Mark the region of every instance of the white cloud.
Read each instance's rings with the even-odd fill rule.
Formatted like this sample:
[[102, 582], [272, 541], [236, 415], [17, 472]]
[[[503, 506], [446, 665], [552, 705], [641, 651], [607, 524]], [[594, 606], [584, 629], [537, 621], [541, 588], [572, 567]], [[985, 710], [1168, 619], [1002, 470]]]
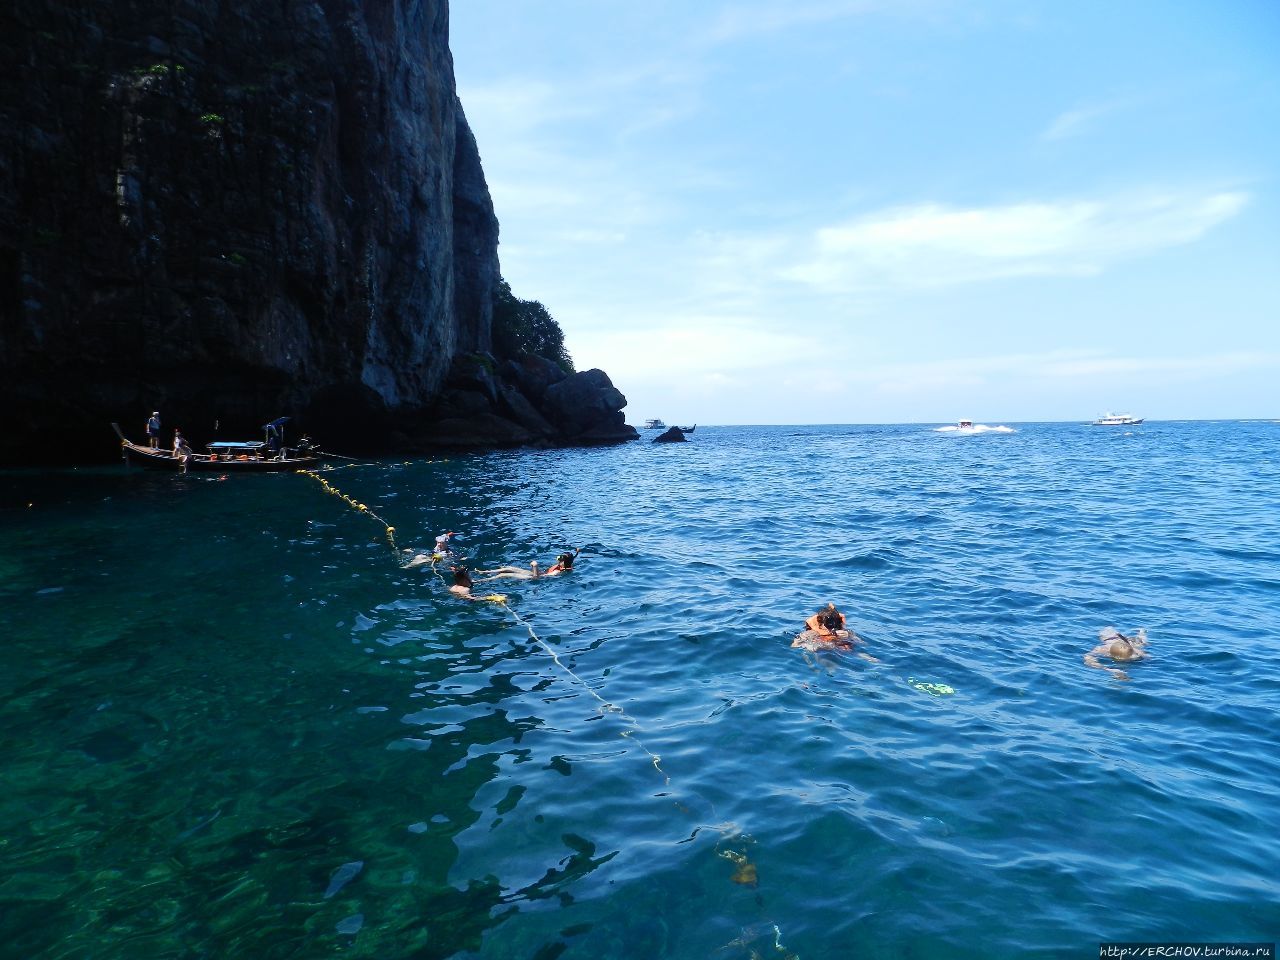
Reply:
[[1197, 195], [1166, 194], [1128, 197], [1107, 201], [1034, 202], [982, 208], [956, 208], [932, 203], [889, 210], [815, 231], [796, 260], [781, 273], [790, 279], [832, 292], [886, 287], [936, 286], [1027, 275], [1085, 275], [1098, 273], [1116, 262], [1193, 241], [1242, 210], [1250, 198], [1241, 192], [1224, 191]]

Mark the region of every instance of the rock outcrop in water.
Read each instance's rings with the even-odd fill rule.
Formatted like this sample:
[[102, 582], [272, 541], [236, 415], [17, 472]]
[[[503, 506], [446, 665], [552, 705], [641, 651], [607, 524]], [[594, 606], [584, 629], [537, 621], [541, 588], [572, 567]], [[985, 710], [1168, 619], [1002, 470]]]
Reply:
[[619, 412], [625, 401], [600, 371], [525, 380], [490, 357], [493, 292], [499, 279], [498, 228], [475, 142], [454, 91], [446, 0], [392, 4], [358, 0], [287, 0], [273, 5], [237, 0], [16, 0], [0, 18], [0, 374], [7, 421], [0, 444], [0, 463], [111, 453], [109, 421], [120, 420], [132, 434], [155, 408], [199, 444], [219, 433], [252, 436], [260, 423], [284, 413], [334, 448], [390, 449], [456, 441], [465, 446], [606, 441], [635, 438]]
[[688, 442], [683, 430], [677, 426], [672, 426], [663, 433], [653, 439], [652, 442], [657, 443]]

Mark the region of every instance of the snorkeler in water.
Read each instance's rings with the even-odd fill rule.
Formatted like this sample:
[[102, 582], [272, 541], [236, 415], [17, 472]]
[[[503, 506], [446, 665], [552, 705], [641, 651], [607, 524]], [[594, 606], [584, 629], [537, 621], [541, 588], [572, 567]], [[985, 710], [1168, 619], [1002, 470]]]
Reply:
[[525, 568], [513, 566], [505, 566], [489, 570], [477, 570], [476, 574], [482, 575], [475, 578], [480, 581], [503, 578], [522, 579], [536, 579], [544, 575], [537, 561], [531, 561], [529, 568]]
[[822, 637], [830, 639], [839, 639], [842, 632], [847, 633], [845, 615], [837, 609], [834, 603], [829, 603], [826, 607], [814, 614], [805, 621], [805, 627]]
[[467, 599], [472, 599], [471, 594], [471, 590], [473, 586], [473, 582], [469, 572], [464, 565], [456, 565], [451, 567], [454, 577], [454, 583], [449, 588], [450, 592]]
[[[805, 628], [792, 642], [791, 647], [812, 651], [826, 649], [853, 651], [861, 638], [846, 626], [846, 617], [832, 602], [805, 621]], [[878, 659], [862, 651], [856, 651], [860, 657], [870, 662], [880, 662]]]
[[563, 552], [557, 558], [555, 563], [544, 571], [542, 575], [547, 577], [559, 575], [560, 573], [572, 571], [574, 567], [574, 561], [580, 552], [580, 548], [574, 548], [572, 552]]
[[1107, 667], [1099, 661], [1098, 657], [1106, 657], [1117, 663], [1132, 663], [1149, 657], [1145, 650], [1148, 642], [1144, 628], [1140, 629], [1130, 636], [1123, 635], [1113, 627], [1108, 626], [1099, 631], [1098, 645], [1083, 656], [1083, 661], [1089, 668], [1105, 670], [1118, 679], [1125, 680], [1131, 679], [1125, 671], [1114, 667]]
[[438, 559], [434, 554], [415, 553], [412, 549], [405, 548], [402, 552], [406, 558], [401, 563], [402, 567], [409, 569], [433, 563]]

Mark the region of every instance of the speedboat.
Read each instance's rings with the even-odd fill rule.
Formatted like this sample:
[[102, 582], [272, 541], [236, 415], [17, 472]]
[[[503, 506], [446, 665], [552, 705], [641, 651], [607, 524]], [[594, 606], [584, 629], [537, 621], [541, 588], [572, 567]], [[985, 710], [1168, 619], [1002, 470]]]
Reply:
[[648, 430], [651, 429], [656, 429], [661, 430], [666, 429], [665, 423], [660, 419], [649, 419], [644, 422], [644, 429]]
[[949, 425], [935, 428], [935, 432], [943, 432], [967, 435], [971, 434], [1000, 433], [1004, 434], [1017, 432], [1012, 428], [1003, 425], [997, 426], [991, 426], [984, 424], [976, 424], [970, 419], [961, 419], [954, 425]]
[[1129, 414], [1117, 414], [1108, 412], [1091, 423], [1094, 425], [1106, 425], [1113, 426], [1142, 424], [1145, 418], [1136, 418]]

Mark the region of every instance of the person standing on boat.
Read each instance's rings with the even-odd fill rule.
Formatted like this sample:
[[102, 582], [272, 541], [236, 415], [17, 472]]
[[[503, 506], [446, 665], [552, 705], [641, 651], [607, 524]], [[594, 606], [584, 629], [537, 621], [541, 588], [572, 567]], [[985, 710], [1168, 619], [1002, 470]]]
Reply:
[[152, 449], [159, 449], [161, 429], [161, 424], [159, 412], [155, 411], [147, 421], [146, 426], [146, 433], [149, 440], [149, 444]]
[[266, 439], [269, 457], [274, 457], [281, 454], [282, 442], [279, 428], [275, 422], [264, 425], [264, 429], [266, 433]]

